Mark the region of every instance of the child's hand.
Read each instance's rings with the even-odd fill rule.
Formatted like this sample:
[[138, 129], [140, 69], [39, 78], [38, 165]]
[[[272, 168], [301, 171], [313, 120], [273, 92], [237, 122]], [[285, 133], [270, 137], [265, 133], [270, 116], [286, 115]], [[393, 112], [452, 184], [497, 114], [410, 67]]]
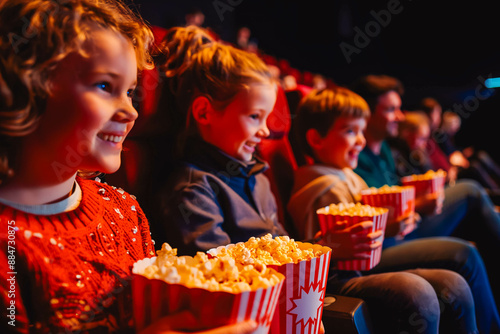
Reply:
[[322, 235], [318, 243], [332, 248], [332, 258], [337, 260], [344, 259], [364, 259], [369, 258], [369, 254], [363, 254], [363, 252], [367, 252], [373, 250], [382, 246], [383, 231], [371, 232], [373, 225], [373, 221], [364, 221], [349, 227], [347, 227], [347, 221], [340, 224], [340, 230]]
[[231, 325], [227, 325], [212, 329], [203, 331], [195, 331], [198, 322], [191, 312], [187, 311], [184, 311], [179, 313], [166, 316], [157, 321], [139, 333], [140, 334], [181, 334], [185, 333], [198, 334], [252, 334], [257, 328], [257, 323], [254, 321], [247, 321]]
[[415, 201], [415, 211], [416, 211], [423, 215], [430, 215], [439, 214], [442, 212], [443, 204], [445, 197], [444, 191], [439, 192], [427, 194], [422, 196], [417, 197]]
[[[385, 232], [385, 237], [397, 237], [402, 238], [404, 231], [411, 228], [413, 230], [419, 222], [421, 218], [418, 213], [414, 213], [409, 216], [405, 218], [398, 221], [388, 221]], [[411, 226], [415, 226], [413, 229]]]

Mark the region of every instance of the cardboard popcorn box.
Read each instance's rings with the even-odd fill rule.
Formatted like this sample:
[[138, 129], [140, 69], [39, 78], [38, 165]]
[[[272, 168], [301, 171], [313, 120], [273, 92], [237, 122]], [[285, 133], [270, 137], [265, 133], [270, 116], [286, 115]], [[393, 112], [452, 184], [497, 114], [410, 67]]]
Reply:
[[[350, 203], [348, 204], [341, 203], [337, 205], [335, 204], [316, 210], [322, 234], [327, 236], [330, 233], [335, 233], [341, 229], [341, 224], [347, 223], [347, 227], [365, 221], [373, 221], [373, 226], [369, 233], [379, 231], [385, 232], [388, 214], [388, 209], [385, 208], [373, 207], [366, 205]], [[367, 259], [349, 259], [336, 261], [338, 270], [359, 270], [363, 271], [373, 269], [380, 261], [382, 246], [377, 249], [365, 252], [370, 257]]]
[[[406, 218], [415, 213], [415, 187], [411, 186], [387, 186], [387, 185], [380, 188], [371, 188], [361, 191], [362, 203], [375, 207], [383, 207], [388, 209], [388, 221], [399, 221]], [[403, 236], [414, 230], [416, 226], [415, 224], [409, 224], [408, 227], [400, 234]]]
[[[317, 257], [308, 260], [304, 260], [297, 263], [290, 263], [270, 266], [286, 277], [284, 286], [282, 290], [274, 317], [271, 326], [270, 333], [309, 334], [319, 334], [323, 309], [323, 304], [325, 296], [331, 252], [327, 246], [323, 248], [329, 250]], [[301, 248], [320, 247], [322, 246], [297, 242]]]
[[[164, 261], [157, 261], [157, 257], [144, 259], [134, 264], [133, 271], [132, 289], [134, 316], [136, 330], [139, 331], [158, 320], [163, 316], [189, 310], [196, 319], [196, 330], [204, 330], [247, 320], [255, 320], [259, 326], [256, 333], [268, 333], [285, 277], [270, 268], [261, 268], [258, 270], [249, 265], [245, 270], [236, 270], [236, 264], [226, 259], [210, 259], [203, 253], [198, 253], [206, 256], [194, 262], [191, 257], [178, 257], [180, 264], [171, 265], [172, 260]], [[186, 274], [196, 272], [197, 265], [206, 277], [212, 277], [205, 282], [200, 282], [200, 272], [194, 275]], [[240, 281], [250, 281], [248, 286]], [[185, 278], [190, 275], [190, 279]]]
[[213, 251], [213, 253], [231, 253], [236, 260], [244, 264], [253, 262], [262, 263], [274, 269], [285, 276], [285, 280], [270, 328], [270, 333], [276, 334], [281, 333], [300, 334], [304, 333], [311, 334], [319, 333], [321, 320], [331, 253], [330, 248], [314, 244], [297, 242], [287, 237], [277, 237], [273, 239], [270, 234], [261, 238], [251, 238], [248, 242], [224, 247]]
[[431, 193], [435, 193], [439, 191], [443, 191], [445, 186], [447, 173], [443, 170], [439, 170], [435, 172], [430, 170], [424, 174], [412, 175], [401, 178], [401, 181], [404, 186], [415, 186], [415, 196], [418, 197], [427, 194]]

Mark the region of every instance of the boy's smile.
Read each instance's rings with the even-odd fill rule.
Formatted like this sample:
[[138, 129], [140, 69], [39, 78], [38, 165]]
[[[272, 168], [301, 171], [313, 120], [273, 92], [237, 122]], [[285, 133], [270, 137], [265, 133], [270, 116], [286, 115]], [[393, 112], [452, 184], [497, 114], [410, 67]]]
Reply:
[[352, 117], [340, 116], [334, 123], [325, 137], [320, 138], [317, 145], [313, 149], [320, 162], [340, 169], [345, 168], [349, 168], [353, 169], [357, 167], [359, 153], [363, 150], [366, 142], [363, 133], [366, 127], [366, 119], [361, 117]]

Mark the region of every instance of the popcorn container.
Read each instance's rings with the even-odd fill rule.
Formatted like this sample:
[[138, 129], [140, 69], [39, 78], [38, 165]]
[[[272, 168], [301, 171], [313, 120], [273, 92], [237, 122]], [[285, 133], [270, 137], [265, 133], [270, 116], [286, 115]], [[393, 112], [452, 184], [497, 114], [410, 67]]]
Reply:
[[[393, 187], [389, 187], [376, 189], [372, 189], [372, 188], [361, 191], [362, 203], [375, 207], [383, 207], [388, 209], [387, 221], [399, 221], [408, 217], [415, 213], [415, 187], [411, 186], [397, 186]], [[409, 224], [408, 227], [400, 234], [403, 236], [411, 232], [416, 228], [416, 224]]]
[[279, 274], [281, 280], [276, 284], [266, 288], [236, 293], [221, 291], [211, 291], [200, 288], [190, 288], [180, 284], [171, 284], [159, 279], [149, 279], [139, 274], [143, 269], [151, 264], [155, 258], [141, 260], [134, 264], [132, 285], [133, 307], [136, 331], [140, 331], [161, 318], [163, 316], [189, 310], [196, 319], [197, 330], [204, 330], [248, 320], [255, 320], [259, 326], [255, 333], [268, 333], [285, 277]]
[[444, 190], [446, 179], [446, 172], [442, 171], [437, 171], [439, 172], [428, 173], [420, 175], [414, 175], [402, 177], [401, 181], [404, 186], [415, 186], [415, 196], [418, 197], [426, 194], [439, 192]]
[[[317, 214], [321, 230], [324, 236], [331, 233], [335, 233], [340, 230], [340, 222], [347, 222], [347, 227], [354, 225], [363, 221], [372, 221], [373, 225], [372, 230], [367, 233], [375, 232], [381, 230], [385, 233], [388, 214], [388, 210], [384, 208], [374, 208], [380, 213], [373, 215], [359, 215], [337, 214], [333, 214], [329, 212], [329, 207], [318, 209]], [[382, 247], [378, 247], [377, 249], [365, 252], [370, 257], [366, 259], [349, 259], [336, 261], [337, 266], [336, 269], [341, 270], [360, 270], [362, 271], [369, 270], [376, 266], [380, 261], [382, 251]]]
[[275, 334], [281, 333], [294, 334], [315, 334], [319, 333], [323, 309], [323, 303], [325, 296], [327, 279], [331, 254], [330, 248], [314, 244], [297, 242], [300, 248], [315, 248], [323, 251], [323, 255], [308, 260], [304, 260], [297, 263], [290, 263], [279, 265], [268, 265], [286, 277], [283, 289], [280, 295], [275, 314], [271, 324], [270, 333]]

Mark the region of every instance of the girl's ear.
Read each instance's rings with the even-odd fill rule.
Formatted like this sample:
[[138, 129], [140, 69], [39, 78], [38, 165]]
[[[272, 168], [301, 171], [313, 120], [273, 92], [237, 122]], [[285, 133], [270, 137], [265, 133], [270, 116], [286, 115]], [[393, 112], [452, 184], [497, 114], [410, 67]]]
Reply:
[[211, 117], [212, 111], [213, 113], [213, 108], [210, 102], [207, 97], [203, 96], [198, 96], [193, 102], [191, 107], [192, 109], [192, 113], [194, 120], [198, 123], [202, 125], [206, 125], [210, 123]]
[[315, 151], [322, 148], [323, 139], [322, 137], [316, 129], [310, 128], [312, 129], [307, 130], [306, 135], [306, 140], [309, 146]]

